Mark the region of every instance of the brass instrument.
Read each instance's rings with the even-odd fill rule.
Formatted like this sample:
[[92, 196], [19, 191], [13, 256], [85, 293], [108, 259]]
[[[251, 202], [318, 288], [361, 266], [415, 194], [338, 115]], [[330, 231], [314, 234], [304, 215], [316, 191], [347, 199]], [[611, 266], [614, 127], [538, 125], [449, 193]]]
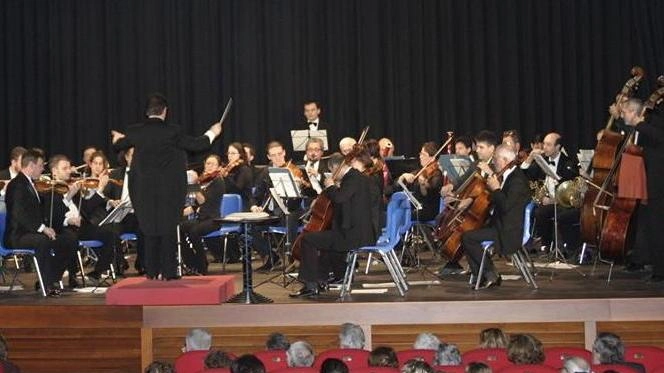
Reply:
[[569, 208], [578, 208], [582, 206], [585, 194], [588, 188], [586, 183], [583, 177], [579, 176], [575, 178], [564, 182], [559, 185], [556, 190], [556, 197], [557, 203], [561, 206]]
[[545, 197], [548, 197], [548, 191], [546, 186], [543, 180], [538, 180], [534, 181], [529, 181], [529, 188], [532, 193], [532, 200], [538, 205], [542, 205]]

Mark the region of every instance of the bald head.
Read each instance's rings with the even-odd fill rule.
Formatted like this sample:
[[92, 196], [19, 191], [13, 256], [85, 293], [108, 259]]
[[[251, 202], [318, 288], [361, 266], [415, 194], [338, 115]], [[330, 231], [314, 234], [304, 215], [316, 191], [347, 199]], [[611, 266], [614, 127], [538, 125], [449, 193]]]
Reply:
[[547, 157], [551, 157], [553, 158], [557, 156], [560, 151], [561, 147], [561, 135], [555, 132], [551, 132], [546, 135], [543, 141], [543, 147], [544, 153]]

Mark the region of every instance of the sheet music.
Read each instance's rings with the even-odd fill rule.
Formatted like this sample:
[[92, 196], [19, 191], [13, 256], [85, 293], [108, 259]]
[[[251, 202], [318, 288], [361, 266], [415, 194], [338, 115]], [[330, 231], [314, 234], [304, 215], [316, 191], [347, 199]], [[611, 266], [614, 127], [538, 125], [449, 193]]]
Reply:
[[473, 163], [469, 156], [464, 156], [452, 154], [445, 154], [440, 156], [438, 161], [440, 166], [443, 171], [447, 171], [447, 175], [448, 179], [452, 184], [456, 184], [459, 179], [473, 166]]
[[120, 202], [97, 226], [101, 226], [106, 224], [117, 223], [121, 222], [131, 211], [133, 208], [130, 199], [125, 199]]
[[267, 212], [237, 212], [236, 213], [232, 213], [223, 217], [224, 220], [233, 221], [253, 220], [266, 218], [270, 216]]
[[296, 151], [306, 151], [306, 145], [307, 141], [311, 138], [320, 138], [323, 142], [323, 150], [325, 151], [329, 150], [328, 145], [327, 130], [323, 129], [319, 130], [311, 130], [308, 129], [304, 130], [291, 130], [290, 132], [292, 140], [293, 150]]
[[280, 168], [270, 167], [268, 170], [269, 176], [271, 180], [273, 186], [281, 198], [301, 198], [299, 187], [293, 178], [289, 170], [285, 168]]

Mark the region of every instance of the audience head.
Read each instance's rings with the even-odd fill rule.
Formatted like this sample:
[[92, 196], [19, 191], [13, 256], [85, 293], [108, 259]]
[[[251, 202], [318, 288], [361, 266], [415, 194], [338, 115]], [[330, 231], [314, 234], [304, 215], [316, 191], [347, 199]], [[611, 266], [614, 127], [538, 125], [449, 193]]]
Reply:
[[378, 347], [371, 351], [368, 360], [368, 365], [371, 367], [389, 367], [398, 368], [399, 366], [397, 355], [394, 349], [390, 347]]
[[444, 343], [444, 342], [439, 344], [435, 357], [435, 365], [442, 366], [452, 366], [461, 364], [461, 355], [459, 350], [457, 346], [453, 344]]
[[379, 145], [380, 151], [382, 157], [390, 157], [394, 156], [394, 146], [392, 142], [389, 138], [382, 138], [378, 141]]
[[465, 372], [468, 373], [492, 373], [492, 369], [486, 364], [481, 362], [470, 362], [467, 366]]
[[508, 360], [515, 364], [539, 364], [544, 362], [545, 357], [542, 344], [537, 338], [529, 334], [514, 334], [511, 338], [507, 348], [508, 356]]
[[480, 331], [480, 337], [479, 348], [506, 348], [508, 344], [508, 338], [501, 329], [497, 328], [488, 328]]
[[19, 146], [15, 146], [17, 147], [12, 148], [10, 152], [10, 168], [12, 169], [16, 172], [20, 172], [21, 170], [21, 164], [22, 158], [26, 151], [28, 150], [23, 147]]
[[304, 341], [296, 341], [290, 345], [287, 351], [287, 358], [289, 367], [311, 367], [313, 364], [315, 356], [312, 346], [308, 343]]
[[158, 361], [154, 361], [145, 369], [144, 373], [175, 373], [175, 369], [173, 365], [167, 362]]
[[624, 361], [624, 344], [618, 335], [608, 332], [598, 333], [592, 347], [593, 363], [598, 364], [610, 364]]
[[357, 142], [354, 138], [348, 137], [344, 137], [346, 138], [341, 139], [339, 143], [339, 148], [340, 152], [344, 155], [346, 155], [352, 151], [353, 147]]
[[580, 357], [565, 357], [563, 368], [561, 369], [561, 373], [591, 373], [590, 364], [586, 360]]
[[357, 349], [363, 349], [365, 344], [365, 336], [364, 332], [360, 326], [355, 324], [349, 323], [345, 323], [341, 325], [339, 335], [339, 342], [340, 348]]
[[266, 350], [286, 350], [290, 347], [290, 343], [285, 335], [281, 333], [276, 332], [269, 335], [266, 341]]
[[426, 362], [418, 360], [408, 360], [401, 369], [401, 373], [434, 373], [432, 366]]
[[441, 343], [439, 339], [432, 333], [420, 333], [416, 338], [413, 345], [413, 349], [437, 350], [440, 343]]
[[206, 356], [204, 361], [204, 365], [206, 369], [219, 368], [229, 368], [232, 366], [233, 360], [230, 355], [222, 351], [216, 350], [211, 350]]
[[212, 342], [212, 336], [207, 330], [199, 328], [194, 328], [189, 331], [185, 339], [185, 352], [194, 351], [205, 350], [209, 350], [211, 346]]
[[233, 362], [230, 369], [232, 373], [265, 373], [265, 367], [263, 363], [255, 356], [250, 354], [246, 354], [241, 356]]
[[349, 370], [346, 364], [342, 360], [334, 358], [327, 358], [322, 364], [320, 369], [320, 373], [349, 373]]

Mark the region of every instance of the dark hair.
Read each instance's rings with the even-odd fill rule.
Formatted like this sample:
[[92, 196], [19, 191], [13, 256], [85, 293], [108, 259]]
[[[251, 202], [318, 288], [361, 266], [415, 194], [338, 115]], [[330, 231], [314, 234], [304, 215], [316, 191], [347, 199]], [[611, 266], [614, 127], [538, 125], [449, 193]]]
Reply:
[[491, 131], [485, 130], [481, 130], [475, 137], [475, 139], [476, 143], [483, 142], [491, 146], [496, 146], [498, 143], [498, 139], [495, 133]]
[[349, 371], [348, 367], [342, 360], [334, 358], [327, 358], [322, 364], [320, 369], [320, 373], [348, 373]]
[[216, 159], [219, 165], [223, 164], [222, 163], [221, 157], [219, 155], [212, 153], [211, 153], [204, 158], [204, 162], [208, 160], [206, 159], [212, 158]]
[[378, 140], [374, 139], [370, 139], [365, 142], [364, 143], [369, 154], [372, 158], [382, 158], [380, 152], [380, 148]]
[[243, 146], [242, 147], [242, 143], [238, 142], [233, 142], [228, 145], [228, 146], [233, 148], [237, 150], [241, 159], [245, 162], [247, 162], [247, 156]]
[[519, 132], [515, 129], [510, 129], [512, 130], [507, 130], [503, 132], [502, 136], [505, 137], [511, 137], [515, 143], [520, 143], [520, 137]]
[[481, 331], [480, 333], [479, 348], [506, 348], [508, 344], [508, 340], [506, 335], [504, 333], [500, 328], [488, 328]]
[[319, 101], [310, 99], [309, 100], [305, 100], [303, 107], [304, 106], [311, 104], [315, 104], [317, 108], [321, 108]]
[[288, 350], [290, 344], [286, 336], [281, 333], [276, 332], [269, 335], [266, 341], [266, 350]]
[[472, 139], [468, 136], [463, 135], [465, 136], [460, 136], [456, 138], [454, 144], [461, 143], [467, 148], [472, 148], [473, 143]]
[[27, 151], [27, 149], [21, 146], [17, 146], [13, 148], [12, 148], [10, 152], [10, 160], [17, 160], [24, 155]]
[[373, 165], [373, 161], [369, 153], [369, 152], [364, 144], [355, 144], [353, 150], [347, 155], [352, 159], [359, 161], [365, 168], [369, 168]]
[[515, 364], [541, 364], [545, 359], [542, 344], [537, 338], [529, 334], [517, 334], [512, 336], [508, 345], [508, 360]]
[[37, 163], [38, 159], [40, 159], [44, 160], [44, 155], [41, 153], [33, 149], [29, 149], [24, 153], [22, 158], [21, 165], [22, 167], [26, 167], [31, 163]]
[[146, 103], [146, 108], [145, 112], [146, 116], [156, 115], [160, 115], [165, 108], [168, 107], [168, 103], [166, 99], [162, 94], [158, 93], [154, 93], [149, 96]]
[[109, 168], [110, 167], [108, 159], [103, 151], [99, 150], [93, 152], [90, 157], [90, 161], [94, 160], [94, 158], [99, 157], [100, 157], [103, 159], [105, 166], [105, 168]]
[[146, 373], [175, 373], [175, 369], [173, 365], [167, 362], [159, 361], [154, 361], [143, 371]]
[[205, 358], [204, 362], [204, 366], [206, 369], [219, 368], [230, 368], [233, 363], [233, 360], [230, 355], [222, 351], [218, 350], [213, 350], [208, 353]]
[[230, 369], [232, 373], [265, 373], [265, 367], [263, 363], [259, 359], [253, 355], [249, 354], [246, 354], [241, 356], [233, 362]]
[[251, 144], [247, 142], [243, 142], [245, 143], [242, 143], [242, 147], [245, 148], [249, 149], [249, 153], [253, 156], [255, 157], [256, 156], [256, 152], [255, 147]]
[[374, 349], [371, 352], [368, 359], [368, 365], [371, 367], [390, 367], [397, 368], [399, 367], [398, 358], [396, 353], [393, 348], [381, 346]]
[[48, 162], [49, 168], [52, 169], [57, 166], [58, 163], [62, 161], [70, 161], [68, 157], [62, 154], [58, 154], [51, 156], [51, 157]]
[[593, 344], [592, 349], [593, 352], [598, 355], [599, 362], [602, 364], [610, 364], [624, 361], [624, 344], [618, 335], [608, 332], [603, 332], [598, 334]]
[[486, 364], [482, 362], [471, 362], [467, 365], [466, 369], [466, 373], [491, 373], [492, 369]]
[[422, 149], [430, 156], [434, 156], [436, 153], [438, 149], [438, 147], [436, 143], [431, 141], [427, 142], [426, 142], [422, 145]]
[[134, 149], [134, 147], [130, 147], [130, 148], [119, 151], [117, 155], [117, 161], [119, 165], [123, 166], [127, 166], [126, 154], [132, 149]]
[[266, 147], [266, 153], [269, 153], [269, 150], [272, 148], [276, 147], [280, 147], [285, 150], [285, 148], [281, 142], [277, 141], [272, 141], [268, 143]]
[[542, 143], [543, 141], [543, 135], [538, 133], [534, 135], [532, 140], [531, 143]]

